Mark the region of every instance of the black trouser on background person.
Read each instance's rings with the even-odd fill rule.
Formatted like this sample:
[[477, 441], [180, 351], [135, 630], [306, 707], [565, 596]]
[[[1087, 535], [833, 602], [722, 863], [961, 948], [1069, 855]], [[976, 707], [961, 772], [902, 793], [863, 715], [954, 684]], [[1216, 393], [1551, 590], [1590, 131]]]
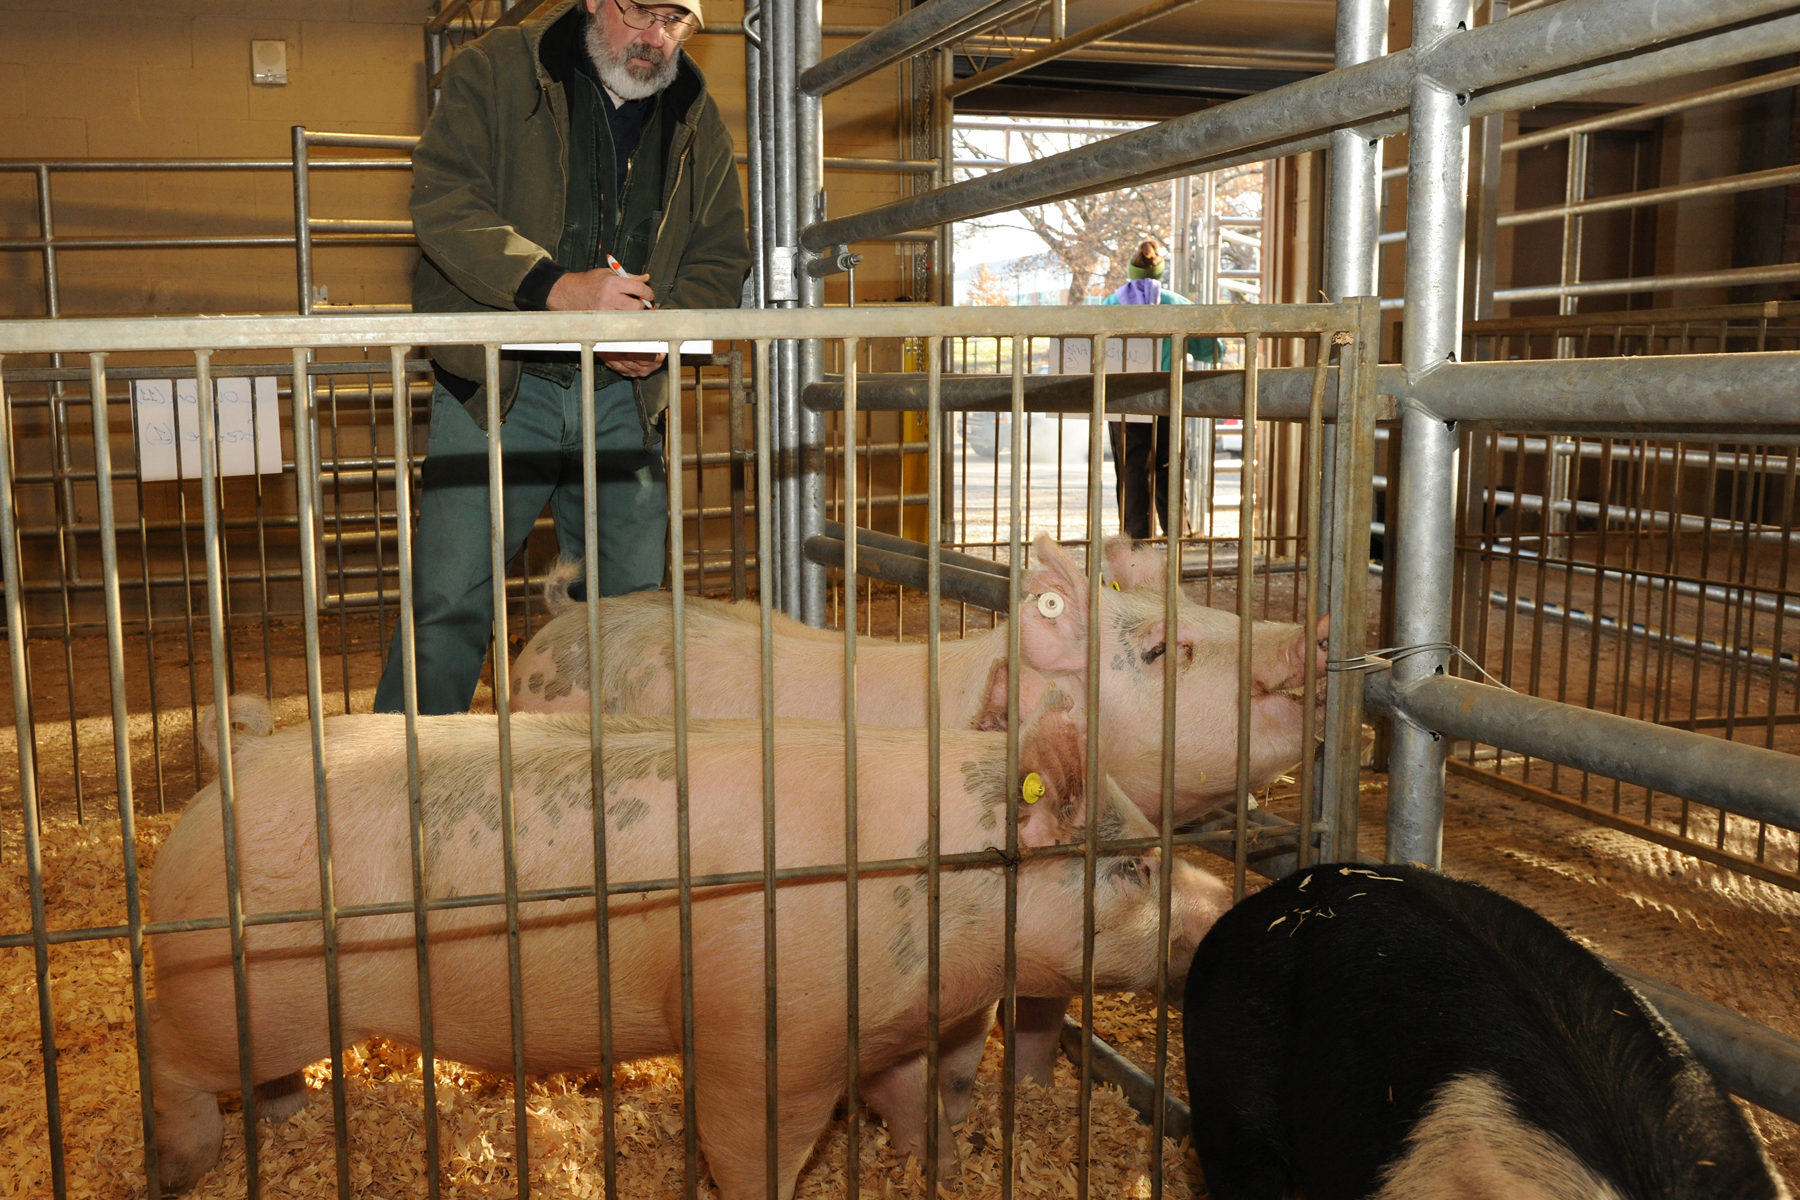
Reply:
[[1108, 421], [1114, 461], [1121, 531], [1139, 541], [1151, 537], [1150, 507], [1152, 485], [1158, 523], [1165, 534], [1170, 530], [1169, 487], [1169, 417], [1158, 416], [1149, 421], [1113, 420]]

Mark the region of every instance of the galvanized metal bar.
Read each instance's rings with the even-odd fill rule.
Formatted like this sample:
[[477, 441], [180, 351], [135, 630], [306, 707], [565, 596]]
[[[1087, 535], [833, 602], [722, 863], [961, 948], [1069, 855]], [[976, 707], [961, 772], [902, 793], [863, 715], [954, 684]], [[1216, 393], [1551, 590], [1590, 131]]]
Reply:
[[1496, 290], [1495, 299], [1501, 301], [1515, 301], [1725, 286], [1737, 287], [1765, 283], [1787, 282], [1800, 278], [1800, 264], [1775, 264], [1764, 266], [1742, 267], [1666, 275], [1593, 281], [1578, 283], [1514, 287]]
[[56, 257], [58, 244], [55, 236], [50, 174], [47, 166], [39, 164], [35, 171], [35, 196], [42, 241], [42, 262], [47, 314], [52, 318], [60, 317], [60, 293], [58, 264]]
[[[1240, 416], [1243, 387], [1243, 370], [1184, 371], [1180, 404], [1184, 418], [1220, 418]], [[1116, 372], [1107, 374], [1102, 385], [1107, 414], [1158, 415], [1165, 411], [1169, 377], [1160, 372]], [[1311, 368], [1266, 368], [1259, 372], [1258, 401], [1266, 419], [1305, 420], [1310, 404]], [[1080, 414], [1088, 412], [1088, 378], [1083, 375], [1029, 375], [1023, 383], [1029, 412]], [[1007, 410], [1009, 386], [1006, 377], [989, 374], [969, 374], [944, 379], [943, 400], [945, 410], [999, 412]], [[863, 376], [860, 383], [864, 411], [921, 411], [924, 388], [917, 373], [900, 372]], [[839, 401], [841, 384], [830, 378], [807, 386], [802, 398], [806, 406], [818, 412]], [[1336, 400], [1334, 391], [1328, 395], [1324, 418], [1336, 422]]]
[[[1422, 70], [1412, 87], [1406, 276], [1407, 317], [1403, 332], [1402, 371], [1409, 382], [1425, 378], [1455, 358], [1459, 344], [1464, 190], [1468, 130], [1463, 98]], [[1397, 682], [1403, 684], [1444, 670], [1448, 641], [1452, 586], [1456, 436], [1454, 427], [1436, 419], [1417, 404], [1403, 398], [1401, 460], [1397, 503], [1394, 599], [1396, 645], [1415, 650], [1399, 660]], [[1444, 746], [1429, 730], [1398, 720], [1391, 731], [1387, 856], [1392, 861], [1417, 861], [1434, 867], [1441, 861]], [[1467, 0], [1414, 0], [1413, 45], [1429, 54], [1443, 46], [1515, 26], [1530, 18], [1512, 19], [1481, 31], [1467, 31], [1472, 16]]]
[[[857, 549], [855, 538], [846, 541], [844, 584], [841, 590], [844, 646], [844, 826], [845, 876], [844, 881], [846, 1040], [846, 1126], [849, 1151], [845, 1171], [850, 1200], [861, 1195], [860, 1112], [860, 931], [859, 914], [860, 876], [858, 840], [857, 663], [858, 620]], [[840, 356], [844, 366], [843, 410], [842, 511], [848, 515], [856, 513], [859, 484], [855, 448], [857, 424], [857, 344], [853, 338], [841, 343]]]
[[1713, 1002], [1681, 990], [1615, 962], [1607, 962], [1608, 967], [1639, 991], [1684, 1039], [1724, 1089], [1790, 1121], [1800, 1120], [1800, 1042]]
[[[943, 576], [943, 477], [932, 471], [927, 484], [927, 516], [925, 572], [927, 650], [926, 739], [927, 824], [925, 857], [927, 941], [925, 1083], [925, 1154], [924, 1173], [927, 1195], [939, 1194], [939, 1129], [935, 1116], [941, 1083], [942, 889], [942, 734], [941, 657]], [[927, 386], [926, 440], [932, 458], [945, 430], [941, 405], [942, 343], [935, 338], [924, 345]]]
[[[1261, 45], [1249, 48], [1221, 43], [1152, 41], [1116, 38], [1088, 47], [1082, 59], [1149, 65], [1290, 72], [1311, 75], [1331, 70], [1333, 63], [1332, 55], [1325, 51]], [[980, 32], [958, 40], [957, 51], [973, 60], [1035, 51], [1060, 40], [1059, 36], [1009, 32]]]
[[[314, 804], [314, 830], [318, 855], [322, 939], [324, 947], [328, 1038], [332, 1068], [332, 1107], [337, 1130], [349, 1129], [343, 1065], [344, 1046], [338, 955], [338, 928], [324, 742], [321, 662], [318, 626], [320, 585], [318, 563], [317, 509], [308, 481], [319, 478], [311, 441], [315, 418], [307, 350], [295, 347], [290, 391], [297, 468], [296, 507], [300, 535], [297, 540], [302, 584], [302, 623]], [[339, 1195], [352, 1195], [347, 1137], [335, 1138], [335, 1161]], [[222, 725], [226, 723], [222, 697], [215, 701]], [[301, 475], [298, 463], [313, 469]], [[391, 352], [403, 356], [403, 347]]]
[[[1082, 840], [1083, 899], [1082, 906], [1082, 1014], [1080, 1051], [1072, 1056], [1078, 1066], [1081, 1098], [1078, 1117], [1078, 1189], [1081, 1195], [1089, 1195], [1092, 1134], [1092, 1098], [1098, 1069], [1093, 1044], [1096, 984], [1095, 955], [1098, 935], [1096, 906], [1099, 838], [1098, 821], [1088, 819]], [[1083, 682], [1085, 767], [1084, 778], [1085, 795], [1098, 798], [1104, 785], [1097, 749], [1100, 735], [1099, 686], [1101, 672], [1099, 620], [1091, 620], [1084, 631], [1083, 661], [1087, 669]], [[1105, 401], [1105, 340], [1091, 337], [1088, 341], [1089, 364], [1088, 519], [1090, 531], [1100, 529], [1102, 436]], [[1101, 601], [1099, 540], [1090, 535], [1087, 553], [1089, 613], [1099, 613]]]
[[[826, 509], [825, 417], [804, 408], [798, 400], [805, 385], [823, 376], [822, 341], [813, 339], [800, 343], [795, 374], [788, 378], [783, 400], [795, 408], [800, 454], [798, 537], [784, 544], [783, 551], [792, 555], [799, 578], [799, 615], [815, 625], [825, 621], [826, 582], [824, 570], [806, 562], [796, 549], [805, 538], [819, 531]], [[822, 106], [818, 95], [797, 86], [793, 94], [795, 142], [791, 159], [796, 223], [790, 228], [797, 266], [800, 259], [798, 230], [824, 214], [826, 201], [822, 163], [824, 140]], [[822, 53], [821, 5], [793, 4], [792, 9], [794, 48], [791, 64], [818, 64]], [[824, 308], [824, 280], [802, 270], [796, 279], [800, 307], [815, 310]]]
[[245, 925], [237, 833], [237, 797], [231, 747], [231, 724], [226, 711], [228, 692], [225, 604], [219, 541], [215, 414], [210, 349], [195, 350], [204, 548], [212, 681], [217, 730], [216, 755], [219, 789], [228, 928], [232, 966], [240, 1088], [243, 1099], [243, 1121], [248, 1195], [254, 1200], [260, 1193], [257, 1121], [248, 1001], [247, 967], [243, 938]]
[[312, 314], [312, 269], [310, 185], [307, 168], [308, 143], [303, 126], [295, 126], [292, 130], [292, 157], [297, 288], [298, 294], [297, 311], [304, 316]]
[[1305, 133], [1322, 134], [1406, 110], [1412, 78], [1422, 75], [1466, 95], [1522, 77], [1550, 74], [1773, 14], [1786, 6], [1778, 0], [1675, 0], [1656, 6], [1642, 22], [1620, 22], [1614, 6], [1602, 0], [1564, 0], [1552, 13], [1528, 14], [1470, 31], [1444, 45], [1416, 34], [1412, 48], [1360, 66], [1347, 68], [922, 195], [807, 227], [800, 244], [815, 251], [872, 237], [965, 219], [1216, 165], [1213, 158], [1261, 144], [1259, 157], [1276, 152], [1267, 146]]
[[[774, 722], [775, 715], [773, 617], [775, 606], [771, 586], [758, 586], [760, 642], [759, 668], [762, 724], [762, 785], [760, 799], [762, 845], [764, 1066], [765, 1094], [771, 1097], [779, 1094], [778, 1043], [777, 857], [775, 807]], [[759, 464], [771, 462], [773, 422], [767, 418], [771, 365], [771, 344], [766, 340], [757, 342], [753, 349], [754, 391], [760, 401], [755, 438]], [[759, 575], [766, 579], [767, 566], [772, 560], [772, 543], [775, 535], [774, 488], [768, 470], [756, 472]], [[779, 1106], [768, 1103], [764, 1113], [765, 1143], [764, 1165], [766, 1182], [779, 1177]]]
[[[1777, 672], [1794, 672], [1800, 665], [1790, 651], [1754, 649], [1741, 644], [1724, 644], [1708, 639], [1687, 636], [1652, 627], [1641, 620], [1575, 610], [1550, 602], [1539, 602], [1527, 597], [1492, 591], [1485, 597], [1490, 605], [1509, 606], [1518, 612], [1543, 616], [1578, 628], [1601, 629], [1624, 633], [1649, 645], [1666, 647], [1698, 657], [1706, 656], [1737, 662]], [[1646, 586], [1661, 582], [1658, 578], [1614, 572], [1599, 572], [1590, 567], [1569, 567], [1570, 575], [1588, 575], [1622, 585], [1637, 583]], [[1699, 589], [1690, 584], [1684, 592], [1723, 605], [1742, 601], [1723, 589]], [[1685, 590], [1664, 587], [1664, 598]]]
[[0, 560], [3, 564], [5, 588], [4, 597], [18, 753], [19, 782], [31, 918], [31, 943], [33, 953], [52, 1185], [57, 1195], [66, 1194], [67, 1179], [63, 1140], [53, 987], [48, 958], [48, 923], [42, 865], [41, 826], [35, 754], [31, 734], [34, 728], [26, 654], [27, 626], [20, 598], [21, 570], [14, 485], [13, 462], [15, 447], [11, 400], [0, 375]]
[[[1190, 6], [1200, 0], [1153, 0], [1150, 3], [1091, 25], [1072, 35], [1059, 34], [1047, 44], [1018, 54], [998, 64], [961, 79], [943, 89], [942, 98], [950, 100], [1048, 61], [1063, 57], [1074, 51]], [[1061, 0], [1057, 0], [1057, 13], [1061, 13]]]
[[[1018, 903], [1019, 807], [1022, 798], [1014, 784], [1020, 777], [1021, 671], [1022, 655], [1020, 621], [1007, 622], [1007, 657], [1005, 853], [1008, 865], [1004, 878], [1003, 927], [1005, 931], [1000, 1006], [1002, 1058], [1000, 1185], [1002, 1200], [1011, 1200], [1020, 1163], [1016, 1138], [1016, 1010]], [[1009, 573], [1008, 612], [1018, 612], [1027, 565], [1022, 506], [1025, 454], [1025, 411], [1022, 404], [1025, 360], [1021, 339], [1015, 335], [1011, 344], [1011, 390], [1007, 536]]]
[[838, 89], [880, 69], [924, 53], [1029, 6], [1030, 0], [927, 0], [824, 60], [812, 59], [813, 65], [797, 78], [798, 88], [809, 96], [818, 97]]
[[1391, 383], [1404, 405], [1411, 405], [1444, 422], [1533, 429], [1654, 430], [1668, 434], [1711, 428], [1756, 430], [1751, 441], [1800, 428], [1800, 412], [1785, 422], [1780, 419], [1788, 398], [1800, 393], [1800, 352], [1771, 352], [1654, 357], [1461, 363], [1401, 382], [1383, 375], [1383, 391]]
[[[398, 582], [396, 637], [401, 653], [402, 708], [405, 737], [415, 971], [420, 1017], [420, 1058], [428, 1198], [436, 1200], [441, 1193], [435, 1041], [435, 1016], [432, 998], [426, 898], [430, 868], [425, 849], [423, 798], [418, 751], [415, 616], [413, 607], [411, 406], [408, 370], [403, 347], [389, 347], [395, 472], [394, 477]], [[307, 350], [294, 349], [294, 382], [291, 391], [297, 481], [317, 477], [318, 470], [312, 459], [312, 389], [307, 381]], [[315, 560], [319, 538], [309, 488], [302, 483], [296, 489], [303, 531], [300, 542], [303, 561]], [[312, 600], [314, 617], [305, 624], [309, 638], [316, 638], [317, 581], [303, 589]], [[309, 712], [320, 711], [309, 694]], [[309, 652], [309, 674], [313, 655]]]
[[567, 343], [622, 341], [880, 338], [975, 335], [1000, 338], [1065, 336], [1072, 330], [1122, 336], [1165, 336], [1175, 321], [1184, 330], [1215, 333], [1254, 328], [1266, 335], [1313, 332], [1346, 320], [1342, 314], [1320, 305], [1262, 304], [1251, 306], [1182, 306], [1176, 314], [1157, 311], [1163, 306], [1020, 306], [961, 308], [916, 305], [794, 310], [721, 309], [657, 310], [585, 313], [494, 312], [474, 313], [351, 313], [316, 316], [254, 316], [25, 319], [0, 323], [0, 354], [148, 350], [201, 346], [222, 350], [300, 344], [316, 348], [406, 344]]
[[[1379, 294], [1376, 238], [1380, 224], [1380, 185], [1381, 141], [1358, 130], [1345, 128], [1331, 132], [1326, 260], [1326, 295], [1332, 301]], [[1386, 53], [1387, 0], [1341, 0], [1336, 13], [1336, 66], [1341, 69], [1380, 59]]]
[[[151, 1069], [149, 1059], [148, 1000], [145, 976], [143, 913], [135, 823], [135, 803], [128, 704], [124, 676], [123, 620], [120, 597], [117, 546], [113, 538], [100, 539], [109, 682], [126, 915], [134, 1029], [136, 1036], [140, 1111], [146, 1154], [146, 1177], [157, 1178]], [[101, 526], [111, 529], [116, 525], [105, 356], [97, 353], [90, 356], [90, 399], [97, 481], [96, 498]], [[0, 479], [0, 506], [11, 512], [13, 497], [10, 488]], [[29, 758], [21, 726], [18, 740], [21, 769]], [[9, 611], [7, 628], [21, 631], [13, 640], [24, 643], [23, 627], [9, 623], [15, 614]], [[0, 446], [0, 457], [10, 458], [10, 445]], [[26, 809], [27, 824], [35, 823], [36, 814]], [[51, 1137], [52, 1145], [60, 1144], [60, 1130]], [[54, 1102], [47, 1083], [46, 1105]], [[41, 928], [34, 910], [34, 934]], [[4, 393], [0, 391], [0, 409], [5, 407]], [[53, 1069], [46, 1072], [47, 1081], [54, 1077]], [[46, 1056], [47, 1069], [54, 1056]], [[0, 416], [0, 427], [8, 417]]]
[[1712, 805], [1725, 811], [1800, 830], [1800, 757], [1537, 697], [1449, 676], [1428, 676], [1409, 683], [1395, 673], [1370, 671], [1366, 691], [1370, 708], [1414, 722], [1442, 736], [1471, 739]]
[[504, 480], [499, 341], [489, 341], [484, 345], [489, 516], [489, 543], [493, 617], [493, 702], [497, 719], [498, 800], [503, 864], [503, 898], [507, 948], [509, 1005], [513, 1072], [515, 1139], [520, 1200], [529, 1200], [529, 1156], [527, 1082], [524, 1055], [524, 1027], [516, 807], [513, 786], [510, 698], [507, 683], [507, 605], [503, 492]]
[[1790, 185], [1800, 181], [1800, 166], [1788, 166], [1680, 184], [1500, 214], [1498, 224], [1504, 228], [1573, 216], [1582, 216], [1649, 206], [1682, 200]]

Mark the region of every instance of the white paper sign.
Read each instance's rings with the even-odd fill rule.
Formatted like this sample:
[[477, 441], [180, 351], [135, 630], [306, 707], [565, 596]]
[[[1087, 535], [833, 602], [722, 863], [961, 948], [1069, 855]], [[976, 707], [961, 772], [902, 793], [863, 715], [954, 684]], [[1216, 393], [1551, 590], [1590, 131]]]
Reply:
[[[200, 418], [197, 401], [197, 380], [141, 380], [132, 383], [137, 431], [139, 474], [142, 481], [200, 478]], [[280, 474], [282, 462], [276, 378], [223, 377], [214, 379], [217, 470], [219, 475]]]
[[1124, 371], [1139, 372], [1159, 370], [1160, 366], [1156, 339], [1141, 338], [1117, 339], [1107, 339], [1106, 348], [1106, 370], [1110, 372]]
[[1067, 374], [1085, 374], [1091, 370], [1092, 345], [1091, 339], [1083, 338], [1065, 338], [1060, 340], [1062, 356], [1061, 371]]

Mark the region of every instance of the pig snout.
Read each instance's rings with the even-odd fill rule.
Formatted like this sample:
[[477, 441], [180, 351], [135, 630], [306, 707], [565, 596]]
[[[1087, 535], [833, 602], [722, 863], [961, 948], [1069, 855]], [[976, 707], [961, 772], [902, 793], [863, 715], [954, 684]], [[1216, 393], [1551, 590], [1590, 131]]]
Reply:
[[1297, 701], [1302, 698], [1309, 658], [1313, 667], [1317, 703], [1323, 704], [1325, 676], [1328, 668], [1328, 642], [1331, 618], [1327, 614], [1321, 617], [1309, 640], [1304, 626], [1286, 626], [1271, 622], [1258, 622], [1256, 632], [1272, 635], [1272, 651], [1265, 656], [1254, 656], [1251, 677], [1253, 694], [1257, 696], [1282, 696]]

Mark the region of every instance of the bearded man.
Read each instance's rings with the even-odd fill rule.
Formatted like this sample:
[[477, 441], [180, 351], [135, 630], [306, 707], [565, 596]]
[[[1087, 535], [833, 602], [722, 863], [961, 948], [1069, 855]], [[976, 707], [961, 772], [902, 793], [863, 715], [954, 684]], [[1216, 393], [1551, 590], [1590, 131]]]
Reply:
[[[422, 256], [414, 282], [415, 312], [737, 307], [751, 262], [731, 138], [699, 70], [681, 46], [703, 23], [700, 0], [640, 5], [631, 0], [565, 0], [518, 26], [496, 28], [456, 52], [443, 75], [439, 100], [413, 156], [412, 216]], [[664, 414], [678, 383], [661, 354], [600, 353], [594, 371], [595, 442], [583, 449], [577, 360], [568, 355], [505, 352], [499, 368], [505, 556], [510, 561], [548, 504], [565, 558], [595, 555], [604, 595], [656, 588], [665, 573], [668, 488], [662, 441]], [[419, 712], [430, 714], [466, 711], [479, 678], [493, 623], [487, 455], [488, 385], [483, 346], [430, 346], [435, 384], [413, 557]], [[402, 710], [401, 647], [396, 636], [375, 699], [375, 711]], [[583, 496], [583, 453], [596, 457], [599, 490]], [[583, 544], [585, 504], [597, 509], [600, 545]]]

